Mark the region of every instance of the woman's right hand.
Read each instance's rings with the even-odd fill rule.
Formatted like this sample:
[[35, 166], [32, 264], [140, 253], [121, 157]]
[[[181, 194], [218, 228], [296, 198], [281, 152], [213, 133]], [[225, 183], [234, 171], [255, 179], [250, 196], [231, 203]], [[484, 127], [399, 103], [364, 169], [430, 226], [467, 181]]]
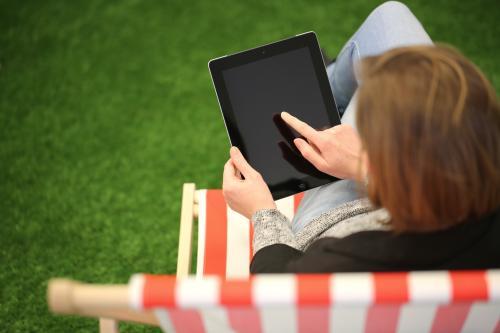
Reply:
[[356, 131], [350, 125], [338, 125], [322, 131], [317, 131], [306, 123], [291, 115], [286, 112], [282, 112], [281, 117], [288, 125], [302, 135], [306, 140], [299, 138], [294, 139], [294, 143], [304, 158], [314, 165], [318, 170], [335, 177], [342, 179], [350, 179], [362, 181], [366, 178], [367, 164], [366, 158], [362, 152], [362, 148], [361, 141]]

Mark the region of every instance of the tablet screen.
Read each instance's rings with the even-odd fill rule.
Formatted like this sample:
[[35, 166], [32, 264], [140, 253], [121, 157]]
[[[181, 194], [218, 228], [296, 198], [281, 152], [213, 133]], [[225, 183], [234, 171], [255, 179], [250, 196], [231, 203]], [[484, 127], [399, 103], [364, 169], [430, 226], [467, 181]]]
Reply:
[[322, 129], [330, 127], [330, 121], [324, 99], [322, 95], [308, 46], [287, 52], [275, 55], [271, 57], [223, 70], [222, 74], [233, 113], [241, 139], [240, 147], [244, 152], [250, 164], [261, 173], [266, 182], [270, 187], [311, 176], [322, 178], [331, 178], [315, 169], [310, 163], [303, 159], [293, 143], [293, 138], [299, 135], [288, 129], [279, 116], [280, 112], [285, 111], [297, 117], [317, 129]]

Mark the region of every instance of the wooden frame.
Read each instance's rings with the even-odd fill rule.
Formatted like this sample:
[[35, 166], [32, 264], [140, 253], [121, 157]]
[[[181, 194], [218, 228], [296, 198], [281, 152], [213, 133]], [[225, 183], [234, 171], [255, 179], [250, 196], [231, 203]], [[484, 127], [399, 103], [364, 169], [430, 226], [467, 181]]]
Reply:
[[[84, 284], [65, 279], [54, 279], [49, 281], [47, 297], [50, 310], [55, 313], [66, 314], [74, 314], [89, 317], [99, 317], [99, 332], [104, 333], [119, 333], [118, 321], [127, 321], [159, 326], [157, 319], [152, 311], [137, 312], [129, 309], [128, 290], [128, 285], [100, 285]], [[192, 240], [194, 220], [198, 215], [198, 210], [195, 183], [184, 183], [183, 188], [179, 237], [177, 269], [176, 277], [180, 279], [188, 276], [191, 268]]]
[[198, 205], [195, 184], [193, 183], [186, 183], [183, 185], [182, 204], [181, 208], [180, 225], [179, 240], [177, 264], [177, 278], [183, 278], [189, 275], [191, 267], [192, 247], [192, 239], [194, 219], [198, 216]]

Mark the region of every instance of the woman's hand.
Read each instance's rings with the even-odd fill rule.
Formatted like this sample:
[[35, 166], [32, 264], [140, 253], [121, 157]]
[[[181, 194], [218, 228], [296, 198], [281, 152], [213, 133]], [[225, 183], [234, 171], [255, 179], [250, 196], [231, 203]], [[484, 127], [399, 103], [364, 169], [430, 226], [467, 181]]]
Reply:
[[[264, 209], [270, 209], [277, 208], [268, 187], [259, 172], [252, 168], [241, 153], [237, 147], [231, 147], [230, 152], [230, 158], [226, 163], [224, 167], [223, 180], [223, 192], [225, 200], [230, 208], [250, 219], [257, 210]], [[240, 172], [244, 176], [245, 180], [240, 178]]]
[[366, 157], [362, 156], [361, 143], [359, 136], [351, 126], [347, 125], [340, 125], [321, 131], [316, 130], [304, 122], [286, 112], [282, 112], [281, 117], [287, 124], [308, 140], [298, 138], [294, 139], [294, 143], [304, 158], [314, 165], [320, 171], [338, 178], [345, 179], [363, 180], [366, 176]]

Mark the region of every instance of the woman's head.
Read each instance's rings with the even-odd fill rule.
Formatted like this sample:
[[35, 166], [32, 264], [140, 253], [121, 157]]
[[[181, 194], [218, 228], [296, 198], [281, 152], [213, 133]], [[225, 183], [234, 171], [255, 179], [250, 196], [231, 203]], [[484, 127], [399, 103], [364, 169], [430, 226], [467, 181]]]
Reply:
[[400, 231], [412, 230], [421, 231], [440, 229], [494, 211], [500, 204], [500, 108], [495, 92], [485, 77], [470, 61], [453, 49], [441, 46], [415, 46], [395, 49], [381, 55], [364, 59], [362, 65], [362, 83], [359, 88], [358, 99], [357, 125], [370, 165], [368, 193], [373, 202], [388, 209], [391, 215], [393, 228]]

